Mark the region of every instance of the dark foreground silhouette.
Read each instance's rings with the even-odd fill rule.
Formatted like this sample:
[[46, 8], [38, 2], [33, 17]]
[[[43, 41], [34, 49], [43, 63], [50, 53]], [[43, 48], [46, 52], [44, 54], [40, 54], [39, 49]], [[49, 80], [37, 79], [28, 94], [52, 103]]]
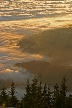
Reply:
[[29, 82], [29, 80], [27, 80], [26, 93], [26, 95], [25, 93], [21, 100], [18, 100], [15, 94], [16, 94], [16, 91], [15, 86], [13, 81], [11, 85], [11, 89], [8, 93], [7, 89], [6, 91], [4, 86], [3, 86], [1, 91], [0, 94], [0, 106], [10, 107], [25, 108], [72, 108], [72, 96], [71, 94], [67, 95], [67, 89], [68, 91], [66, 84], [66, 79], [64, 76], [61, 83], [61, 85], [59, 88], [58, 84], [56, 84], [53, 86], [55, 87], [50, 89], [50, 85], [47, 85], [47, 83], [43, 84], [42, 84], [41, 80], [40, 83], [34, 76], [34, 80], [33, 78], [32, 83]]

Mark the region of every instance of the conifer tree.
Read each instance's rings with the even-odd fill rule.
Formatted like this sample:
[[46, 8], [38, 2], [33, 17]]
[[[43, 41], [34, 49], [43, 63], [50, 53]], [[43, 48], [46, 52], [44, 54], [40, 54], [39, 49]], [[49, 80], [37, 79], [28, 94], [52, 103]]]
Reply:
[[9, 96], [6, 92], [5, 86], [3, 85], [0, 96], [0, 105], [8, 106], [9, 98]]
[[59, 89], [58, 84], [55, 84], [54, 89], [54, 108], [61, 108], [61, 104], [60, 97], [60, 93]]
[[67, 97], [66, 102], [66, 108], [72, 108], [72, 95], [71, 94]]
[[46, 83], [44, 84], [43, 95], [45, 96], [47, 93], [47, 84]]
[[40, 81], [38, 85], [38, 89], [37, 93], [38, 91], [37, 96], [37, 108], [43, 108], [41, 107], [42, 101], [42, 82]]
[[48, 90], [47, 99], [48, 108], [51, 108], [52, 106], [52, 97], [51, 96], [52, 94], [50, 90], [50, 86], [48, 86]]
[[11, 85], [10, 98], [10, 106], [12, 107], [16, 107], [18, 103], [17, 97], [15, 96], [17, 92], [16, 91], [15, 86], [13, 81]]
[[63, 77], [62, 84], [61, 84], [60, 97], [61, 104], [61, 108], [66, 108], [66, 94], [67, 90], [66, 81], [66, 77]]
[[42, 98], [42, 104], [43, 108], [47, 108], [47, 84], [45, 83], [44, 85]]
[[32, 79], [31, 90], [31, 104], [33, 108], [37, 108], [37, 100], [38, 96], [37, 98], [38, 90], [38, 81], [35, 76], [33, 80]]
[[27, 80], [26, 93], [22, 99], [22, 103], [21, 101], [22, 105], [22, 108], [30, 108], [31, 106], [31, 86], [29, 82], [29, 80]]

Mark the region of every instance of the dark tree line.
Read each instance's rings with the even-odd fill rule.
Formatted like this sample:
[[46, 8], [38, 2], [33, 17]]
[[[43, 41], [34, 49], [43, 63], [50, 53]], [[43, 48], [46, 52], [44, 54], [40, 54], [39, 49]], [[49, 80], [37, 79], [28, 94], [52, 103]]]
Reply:
[[12, 82], [11, 86], [11, 90], [7, 92], [7, 89], [6, 91], [4, 84], [1, 91], [0, 92], [0, 106], [1, 106], [14, 107], [12, 106], [16, 107], [17, 107], [17, 106], [19, 102], [16, 96], [15, 97], [16, 92], [15, 85], [14, 87], [14, 82]]
[[40, 83], [34, 76], [34, 80], [33, 78], [31, 85], [28, 79], [27, 82], [26, 91], [26, 95], [25, 93], [21, 100], [18, 100], [16, 96], [15, 97], [16, 91], [15, 86], [13, 81], [11, 85], [11, 89], [9, 93], [9, 95], [6, 91], [4, 86], [3, 86], [1, 91], [0, 94], [0, 106], [4, 105], [5, 106], [15, 107], [20, 108], [72, 108], [72, 97], [71, 93], [68, 97], [67, 94], [67, 88], [66, 83], [66, 79], [64, 76], [61, 84], [61, 87], [57, 86], [59, 85], [57, 84], [54, 85], [54, 89], [52, 90], [50, 89], [50, 85], [45, 84], [47, 83], [43, 84], [42, 84], [41, 80]]

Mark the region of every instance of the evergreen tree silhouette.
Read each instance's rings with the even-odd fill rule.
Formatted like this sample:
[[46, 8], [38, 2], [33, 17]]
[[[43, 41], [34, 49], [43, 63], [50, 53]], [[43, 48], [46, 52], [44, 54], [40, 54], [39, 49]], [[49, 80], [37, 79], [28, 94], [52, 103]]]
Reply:
[[61, 104], [61, 108], [66, 108], [66, 94], [67, 90], [66, 81], [66, 77], [63, 77], [62, 83], [61, 84], [60, 97]]
[[33, 108], [37, 108], [37, 100], [38, 96], [37, 98], [38, 90], [37, 92], [38, 88], [38, 81], [35, 76], [33, 80], [32, 79], [31, 90], [31, 104]]
[[42, 82], [40, 81], [38, 85], [37, 96], [37, 108], [42, 108], [41, 104], [42, 106]]
[[26, 92], [27, 93], [23, 95], [25, 96], [23, 97], [21, 102], [22, 104], [22, 108], [31, 108], [31, 85], [29, 83], [29, 78], [27, 81]]
[[48, 108], [51, 108], [52, 106], [52, 93], [50, 89], [50, 86], [48, 86], [48, 90], [47, 99]]
[[55, 84], [54, 89], [54, 108], [61, 108], [61, 102], [60, 97], [60, 93], [59, 89], [58, 84]]
[[8, 106], [9, 102], [9, 96], [6, 92], [5, 86], [3, 85], [0, 95], [0, 105], [7, 106]]
[[47, 108], [47, 84], [45, 82], [42, 95], [42, 106], [43, 108]]
[[58, 84], [55, 84], [54, 86], [54, 90], [52, 91], [51, 92], [50, 85], [48, 87], [47, 84], [48, 83], [42, 84], [41, 80], [39, 83], [38, 80], [36, 78], [35, 76], [34, 79], [33, 78], [31, 85], [28, 79], [27, 81], [26, 92], [20, 101], [19, 102], [16, 96], [16, 92], [17, 94], [15, 87], [14, 82], [11, 83], [11, 87], [10, 94], [7, 93], [7, 91], [3, 85], [1, 92], [0, 93], [0, 105], [2, 106], [22, 108], [72, 108], [72, 97], [71, 93], [69, 96], [66, 95], [67, 91], [66, 81], [66, 77], [63, 77], [62, 84], [61, 82], [61, 87], [59, 88]]
[[12, 81], [10, 94], [10, 106], [12, 107], [16, 107], [18, 103], [17, 97], [15, 96], [17, 92], [16, 91], [14, 84], [14, 82]]
[[71, 94], [67, 97], [66, 104], [66, 108], [72, 108], [72, 95]]

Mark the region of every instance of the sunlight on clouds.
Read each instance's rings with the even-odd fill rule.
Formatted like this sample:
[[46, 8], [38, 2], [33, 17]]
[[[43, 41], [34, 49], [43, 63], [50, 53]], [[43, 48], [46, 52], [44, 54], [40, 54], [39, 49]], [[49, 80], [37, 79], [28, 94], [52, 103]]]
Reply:
[[40, 55], [38, 54], [34, 54], [30, 56], [32, 56], [32, 57], [41, 59], [44, 58]]
[[5, 73], [10, 73], [14, 71], [10, 69], [6, 69], [5, 71], [4, 69], [4, 73], [7, 72]]
[[16, 70], [15, 71], [10, 69], [5, 69], [5, 71], [4, 69], [2, 73], [18, 73], [20, 71]]
[[52, 60], [45, 57], [41, 56], [43, 55], [37, 54], [32, 54], [26, 53], [24, 52], [23, 54], [19, 48], [19, 46], [17, 46], [18, 42], [23, 38], [25, 37], [21, 36], [18, 35], [5, 32], [3, 34], [1, 31], [0, 44], [0, 64], [1, 62], [0, 68], [0, 72], [3, 73], [13, 73], [13, 72], [17, 73], [20, 72], [16, 69], [14, 69], [14, 66], [11, 66], [15, 63], [21, 62], [25, 62], [33, 60], [50, 60], [48, 61]]
[[[42, 18], [38, 19], [40, 18], [35, 19], [31, 19], [16, 21], [5, 21], [7, 22], [4, 21], [0, 23], [0, 29], [2, 29], [3, 30], [4, 28], [4, 32], [6, 30], [8, 32], [15, 32], [15, 33], [19, 32], [20, 34], [24, 34], [25, 29], [27, 32], [28, 30], [31, 31], [32, 29], [32, 32], [35, 31], [33, 32], [37, 31], [49, 29], [61, 27], [68, 25], [67, 26], [70, 24], [72, 24], [72, 20], [71, 17], [72, 19], [72, 14], [67, 14], [69, 15], [62, 16], [62, 15], [55, 18], [56, 19], [52, 18]], [[6, 37], [9, 38], [11, 37]], [[17, 38], [16, 36], [15, 38]]]

